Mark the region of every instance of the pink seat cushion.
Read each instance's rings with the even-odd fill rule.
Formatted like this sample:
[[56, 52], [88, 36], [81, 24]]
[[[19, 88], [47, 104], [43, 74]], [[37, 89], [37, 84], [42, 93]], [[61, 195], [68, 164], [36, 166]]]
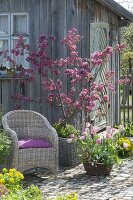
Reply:
[[18, 145], [20, 149], [33, 148], [50, 148], [54, 146], [50, 143], [44, 140], [40, 139], [23, 139], [18, 141]]

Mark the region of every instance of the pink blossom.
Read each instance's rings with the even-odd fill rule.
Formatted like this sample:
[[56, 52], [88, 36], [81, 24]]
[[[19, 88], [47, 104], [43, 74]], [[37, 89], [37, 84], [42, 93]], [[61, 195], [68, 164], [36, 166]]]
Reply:
[[85, 133], [86, 131], [88, 135], [90, 132], [90, 128], [87, 128], [87, 127], [84, 129]]
[[100, 138], [99, 137], [96, 141], [97, 144], [101, 144], [102, 143], [102, 139]]
[[73, 141], [73, 138], [67, 138], [67, 142], [70, 143], [74, 142]]
[[127, 47], [127, 45], [123, 43], [121, 44], [117, 44], [116, 46], [116, 50], [121, 50]]
[[110, 133], [112, 129], [111, 126], [107, 126], [106, 129], [107, 133]]
[[97, 134], [95, 133], [99, 132], [100, 128], [99, 130], [99, 127], [97, 127], [93, 126], [91, 132], [92, 135]]
[[87, 62], [83, 62], [82, 65], [82, 67], [87, 68], [89, 67], [89, 63]]
[[106, 138], [111, 138], [112, 137], [110, 133], [106, 133]]
[[72, 134], [71, 133], [70, 138], [75, 138], [75, 136], [76, 135]]
[[104, 94], [103, 99], [105, 102], [109, 102], [109, 96], [105, 95]]
[[85, 138], [88, 134], [85, 130], [83, 133], [82, 131], [82, 136], [85, 136]]
[[84, 140], [86, 139], [86, 136], [83, 135], [78, 138], [83, 141]]

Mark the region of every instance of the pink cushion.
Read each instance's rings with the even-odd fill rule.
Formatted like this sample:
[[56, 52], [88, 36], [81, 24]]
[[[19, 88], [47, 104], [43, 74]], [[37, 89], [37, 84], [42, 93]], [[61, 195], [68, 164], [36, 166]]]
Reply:
[[23, 139], [18, 141], [18, 145], [20, 149], [33, 148], [49, 148], [53, 147], [51, 143], [48, 142], [41, 139]]

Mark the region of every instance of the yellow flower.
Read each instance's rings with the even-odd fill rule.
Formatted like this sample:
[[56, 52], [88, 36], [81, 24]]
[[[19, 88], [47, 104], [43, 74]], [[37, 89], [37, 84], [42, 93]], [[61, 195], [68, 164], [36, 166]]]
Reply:
[[10, 178], [9, 181], [10, 183], [14, 183], [14, 179], [12, 178]]
[[0, 174], [0, 179], [3, 175], [4, 174]]
[[10, 168], [9, 173], [13, 173], [13, 169], [11, 169]]
[[14, 176], [17, 178], [19, 178], [19, 174], [17, 173], [16, 172]]
[[8, 174], [10, 177], [14, 176], [12, 172], [8, 172], [10, 173]]
[[14, 173], [15, 172], [18, 171], [14, 168], [12, 169]]
[[5, 182], [5, 180], [4, 179], [0, 179], [0, 183], [4, 184]]
[[17, 173], [20, 179], [24, 179], [24, 177], [22, 173], [18, 172]]
[[24, 178], [23, 174], [20, 174], [20, 178], [23, 179], [24, 179]]

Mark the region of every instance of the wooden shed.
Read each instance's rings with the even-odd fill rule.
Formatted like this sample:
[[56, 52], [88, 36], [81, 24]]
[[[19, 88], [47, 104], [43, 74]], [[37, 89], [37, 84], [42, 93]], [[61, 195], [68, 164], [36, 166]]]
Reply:
[[[129, 22], [133, 22], [133, 15], [113, 0], [0, 0], [0, 50], [7, 48], [11, 50], [21, 32], [25, 33], [25, 39], [34, 49], [36, 46], [36, 42], [40, 34], [43, 33], [54, 35], [57, 39], [57, 44], [51, 52], [53, 57], [63, 57], [67, 55], [66, 49], [59, 48], [58, 42], [66, 35], [67, 31], [73, 27], [76, 27], [78, 31], [84, 38], [80, 46], [80, 52], [83, 57], [87, 57], [96, 50], [100, 50], [104, 47], [108, 45], [112, 46], [120, 42], [120, 30], [122, 26], [126, 26]], [[0, 103], [3, 105], [5, 112], [14, 109], [11, 96], [16, 93], [22, 93], [25, 95], [30, 95], [33, 97], [39, 97], [43, 94], [40, 82], [40, 76], [36, 81], [28, 87], [20, 84], [19, 78], [14, 84], [13, 78], [0, 78]], [[53, 107], [43, 104], [29, 103], [31, 104], [24, 105], [24, 108], [35, 110], [46, 116], [51, 123], [57, 118], [57, 110]], [[116, 86], [117, 94], [113, 96], [109, 114], [109, 123], [113, 124], [119, 122], [119, 88]], [[115, 79], [117, 80], [119, 77], [120, 59], [119, 54], [115, 54], [112, 58], [110, 65], [110, 68], [116, 71]], [[0, 61], [4, 65], [2, 58]]]

